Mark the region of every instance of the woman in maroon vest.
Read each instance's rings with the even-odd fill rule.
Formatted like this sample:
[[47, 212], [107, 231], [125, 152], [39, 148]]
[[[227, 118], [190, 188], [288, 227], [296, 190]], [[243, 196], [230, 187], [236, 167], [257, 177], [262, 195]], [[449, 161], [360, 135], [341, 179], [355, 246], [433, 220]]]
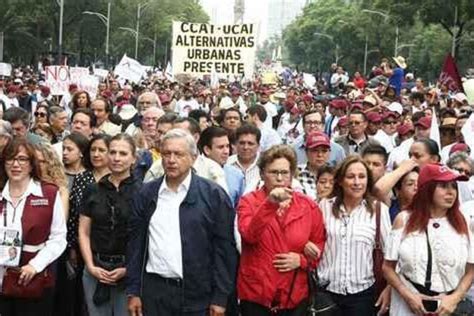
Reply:
[[[45, 183], [40, 181], [40, 170], [36, 162], [34, 147], [23, 139], [15, 139], [5, 148], [1, 166], [3, 174], [8, 180], [2, 192], [2, 197], [0, 201], [1, 212], [0, 228], [18, 232], [15, 239], [14, 244], [18, 246], [22, 243], [21, 257], [17, 267], [0, 266], [0, 273], [3, 280], [0, 298], [0, 315], [8, 316], [51, 315], [54, 281], [51, 276], [50, 266], [59, 257], [66, 247], [66, 227], [62, 202], [59, 196], [58, 189], [55, 185]], [[6, 235], [2, 235], [4, 240]]]

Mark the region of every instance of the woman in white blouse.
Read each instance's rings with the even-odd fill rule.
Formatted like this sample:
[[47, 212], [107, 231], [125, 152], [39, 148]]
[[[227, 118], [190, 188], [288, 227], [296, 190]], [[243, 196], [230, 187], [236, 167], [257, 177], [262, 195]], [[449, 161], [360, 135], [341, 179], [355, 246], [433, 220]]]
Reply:
[[460, 211], [457, 197], [458, 193], [456, 181], [462, 180], [463, 176], [442, 165], [436, 164], [428, 164], [421, 169], [418, 182], [418, 190], [408, 211], [401, 212], [395, 220], [393, 229], [388, 239], [383, 269], [386, 279], [393, 288], [390, 315], [424, 315], [430, 313], [438, 315], [451, 315], [462, 300], [474, 279], [474, 241], [466, 220]]
[[[320, 202], [320, 207], [323, 213], [327, 234], [327, 240], [318, 270], [318, 274], [322, 283], [328, 283], [327, 288], [338, 307], [341, 315], [358, 316], [375, 315], [376, 311], [375, 305], [380, 307], [383, 312], [388, 308], [389, 291], [385, 290], [379, 298], [375, 298], [375, 292], [372, 254], [375, 246], [376, 220], [376, 203], [371, 196], [373, 185], [371, 172], [363, 160], [358, 156], [353, 155], [346, 158], [336, 170], [334, 182], [334, 198], [324, 199]], [[387, 205], [380, 204], [380, 232], [382, 248], [391, 227]]]

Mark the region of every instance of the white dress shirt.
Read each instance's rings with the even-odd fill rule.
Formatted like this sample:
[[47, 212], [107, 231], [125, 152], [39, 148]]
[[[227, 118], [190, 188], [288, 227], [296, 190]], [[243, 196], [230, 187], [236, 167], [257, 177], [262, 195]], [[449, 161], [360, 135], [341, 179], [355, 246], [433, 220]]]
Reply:
[[156, 209], [151, 218], [149, 226], [149, 236], [148, 259], [146, 270], [149, 273], [155, 273], [166, 278], [183, 278], [182, 249], [180, 227], [180, 218], [179, 209], [188, 192], [193, 172], [189, 171], [188, 175], [179, 186], [176, 193], [167, 186], [166, 175], [159, 189]]
[[[376, 216], [369, 213], [367, 209], [367, 203], [364, 199], [361, 204], [348, 215], [343, 204], [340, 208], [341, 212], [340, 218], [336, 218], [333, 214], [332, 209], [335, 199], [331, 199], [323, 199], [319, 204], [323, 214], [327, 235], [327, 239], [324, 250], [318, 270], [318, 274], [323, 283], [329, 282], [327, 290], [334, 293], [345, 295], [358, 293], [367, 289], [373, 285], [375, 281], [373, 270], [373, 262], [372, 255], [375, 244], [376, 220]], [[391, 225], [388, 207], [382, 203], [380, 216], [380, 233], [382, 248], [385, 249], [386, 239], [391, 229]]]
[[[49, 237], [44, 246], [29, 263], [38, 273], [41, 272], [61, 255], [65, 249], [67, 244], [66, 239], [66, 235], [67, 231], [63, 207], [62, 201], [58, 192], [56, 195]], [[30, 179], [27, 189], [21, 197], [15, 211], [13, 206], [9, 188], [9, 180], [6, 184], [2, 192], [2, 197], [7, 203], [7, 227], [13, 227], [21, 231], [22, 228], [21, 219], [22, 218], [26, 200], [29, 195], [33, 195], [39, 197], [44, 197], [40, 183]], [[3, 219], [1, 224], [3, 226]]]

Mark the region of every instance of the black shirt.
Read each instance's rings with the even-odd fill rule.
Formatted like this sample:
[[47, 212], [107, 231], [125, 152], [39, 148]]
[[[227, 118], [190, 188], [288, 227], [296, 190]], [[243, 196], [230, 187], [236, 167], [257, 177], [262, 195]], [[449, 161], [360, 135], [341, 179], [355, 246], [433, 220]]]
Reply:
[[127, 232], [128, 220], [131, 214], [132, 201], [135, 194], [137, 194], [141, 186], [141, 181], [131, 176], [121, 182], [118, 190], [109, 180], [110, 175], [106, 175], [99, 182], [90, 186], [84, 195], [84, 206], [81, 210], [81, 214], [92, 219], [90, 236], [92, 252], [109, 255], [126, 255], [127, 238]]

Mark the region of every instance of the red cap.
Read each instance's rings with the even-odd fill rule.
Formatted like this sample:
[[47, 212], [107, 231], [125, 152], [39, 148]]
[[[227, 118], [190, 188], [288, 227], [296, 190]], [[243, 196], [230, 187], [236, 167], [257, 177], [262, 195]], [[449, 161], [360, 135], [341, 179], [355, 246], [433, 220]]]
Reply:
[[347, 108], [347, 104], [346, 100], [342, 99], [335, 99], [330, 102], [330, 106], [337, 109], [341, 109], [345, 110]]
[[330, 148], [330, 141], [327, 135], [321, 132], [312, 132], [307, 135], [305, 145], [306, 149], [316, 148], [317, 147], [322, 146]]
[[40, 89], [41, 93], [44, 95], [48, 96], [51, 92], [50, 88], [46, 86], [42, 86]]
[[397, 113], [389, 111], [387, 111], [383, 113], [383, 115], [382, 119], [385, 120], [389, 118], [390, 117], [394, 118], [398, 118]]
[[405, 123], [401, 125], [400, 125], [397, 130], [399, 136], [404, 136], [411, 132], [414, 132], [414, 126], [410, 123]]
[[314, 100], [313, 99], [310, 95], [305, 94], [302, 98], [302, 100], [306, 103], [310, 103]]
[[297, 106], [293, 106], [290, 111], [291, 114], [299, 114], [300, 112]]
[[427, 116], [421, 118], [415, 123], [415, 127], [418, 127], [422, 129], [427, 129], [431, 127], [431, 117]]
[[347, 126], [349, 122], [347, 116], [345, 116], [340, 118], [337, 124], [338, 127], [345, 127]]
[[109, 90], [104, 90], [101, 94], [101, 96], [107, 99], [111, 98], [112, 96], [112, 92]]
[[171, 101], [168, 95], [164, 93], [162, 94], [160, 94], [159, 97], [160, 101], [162, 105], [165, 104], [169, 104]]
[[382, 121], [382, 117], [379, 113], [375, 112], [370, 112], [366, 114], [368, 121], [374, 123], [380, 123]]
[[354, 102], [353, 104], [352, 102], [351, 110], [357, 110], [355, 109], [362, 110], [364, 109], [362, 104], [358, 102]]
[[457, 152], [464, 152], [469, 153], [470, 151], [470, 149], [468, 145], [464, 143], [456, 143], [456, 144], [452, 146], [449, 152], [449, 156], [450, 155]]
[[467, 181], [469, 177], [462, 175], [456, 171], [451, 169], [444, 165], [440, 164], [427, 164], [421, 168], [419, 175], [418, 182], [418, 189], [422, 187], [428, 183], [433, 181], [440, 182], [463, 181]]
[[72, 92], [78, 89], [78, 88], [77, 84], [72, 83], [72, 84], [69, 85], [69, 92]]
[[16, 93], [18, 90], [18, 86], [14, 85], [9, 85], [6, 90], [7, 92], [7, 94], [12, 93]]

